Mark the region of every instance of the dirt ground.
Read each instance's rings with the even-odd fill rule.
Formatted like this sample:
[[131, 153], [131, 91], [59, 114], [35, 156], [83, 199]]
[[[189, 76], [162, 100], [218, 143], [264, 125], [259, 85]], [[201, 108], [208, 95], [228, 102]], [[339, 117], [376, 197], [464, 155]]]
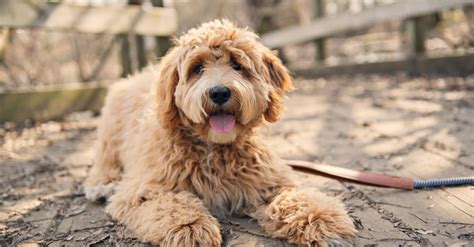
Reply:
[[[288, 108], [282, 121], [262, 130], [268, 142], [281, 157], [314, 161], [354, 169], [417, 178], [474, 176], [474, 78], [440, 78], [424, 79], [399, 76], [394, 77], [358, 76], [313, 80], [297, 79], [297, 92], [292, 93], [287, 101]], [[97, 246], [120, 245], [149, 246], [139, 242], [134, 234], [112, 220], [103, 211], [103, 205], [86, 202], [80, 186], [93, 159], [96, 119], [78, 115], [75, 120], [47, 123], [20, 130], [1, 129], [0, 171], [0, 246], [16, 246], [22, 244], [56, 246]], [[308, 186], [313, 186], [344, 200], [359, 231], [358, 237], [352, 241], [357, 246], [431, 245], [436, 246], [474, 246], [474, 186], [413, 191], [362, 186], [310, 175], [300, 174], [301, 180]], [[285, 241], [270, 238], [250, 219], [235, 218], [221, 221], [225, 246], [288, 246]]]

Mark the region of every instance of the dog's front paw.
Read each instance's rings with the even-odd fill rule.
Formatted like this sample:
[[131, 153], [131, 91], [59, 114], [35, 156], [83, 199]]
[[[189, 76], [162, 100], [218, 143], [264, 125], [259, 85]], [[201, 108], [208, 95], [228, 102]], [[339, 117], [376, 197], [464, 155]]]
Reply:
[[303, 191], [296, 188], [281, 191], [269, 205], [258, 208], [253, 216], [257, 218], [265, 231], [275, 237], [284, 238], [288, 239], [288, 242], [308, 246], [343, 246], [347, 245], [346, 240], [355, 236], [357, 232], [350, 218], [347, 214], [343, 206], [340, 202], [321, 193], [316, 191]]
[[222, 239], [218, 224], [214, 220], [210, 220], [203, 218], [201, 218], [191, 223], [182, 225], [182, 224], [176, 226], [172, 228], [168, 231], [164, 240], [160, 246], [203, 246], [216, 247], [221, 246]]
[[292, 219], [289, 219], [287, 227], [289, 227], [288, 232], [288, 242], [299, 244], [310, 246], [343, 246], [347, 245], [346, 239], [354, 237], [357, 232], [351, 220], [345, 212], [331, 209], [317, 209], [307, 213], [301, 214]]

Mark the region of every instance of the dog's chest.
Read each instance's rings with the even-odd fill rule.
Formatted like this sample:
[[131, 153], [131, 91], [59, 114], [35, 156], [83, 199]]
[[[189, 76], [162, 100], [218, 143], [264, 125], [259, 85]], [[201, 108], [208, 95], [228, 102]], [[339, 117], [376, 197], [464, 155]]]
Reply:
[[252, 171], [254, 164], [247, 163], [245, 160], [236, 160], [214, 159], [209, 160], [203, 159], [199, 163], [195, 168], [193, 175], [189, 177], [190, 179], [190, 185], [193, 192], [201, 198], [209, 209], [214, 213], [222, 216], [239, 212], [242, 208], [254, 203], [255, 201], [260, 199], [260, 192], [263, 188], [256, 184], [259, 179]]
[[168, 165], [160, 166], [161, 174], [159, 181], [166, 189], [177, 191], [188, 191], [198, 196], [211, 211], [214, 214], [218, 216], [227, 216], [233, 214], [241, 214], [242, 210], [261, 203], [267, 199], [269, 194], [281, 183], [281, 177], [271, 163], [272, 159], [265, 150], [249, 144], [239, 148], [233, 147], [211, 147], [207, 146], [193, 145], [191, 149], [180, 149], [181, 153], [169, 157], [182, 157], [179, 159], [174, 159], [163, 162]]

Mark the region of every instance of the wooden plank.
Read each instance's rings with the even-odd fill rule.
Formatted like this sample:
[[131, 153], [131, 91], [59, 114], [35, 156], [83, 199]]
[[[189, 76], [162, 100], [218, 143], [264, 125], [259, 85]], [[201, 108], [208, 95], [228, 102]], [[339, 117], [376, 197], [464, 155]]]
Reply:
[[369, 9], [359, 13], [351, 14], [345, 13], [341, 15], [331, 16], [313, 21], [310, 24], [302, 26], [295, 26], [271, 32], [263, 36], [262, 40], [264, 44], [272, 48], [277, 48], [285, 45], [305, 42], [346, 32], [358, 30], [368, 27], [378, 23], [393, 20], [401, 20], [414, 17], [421, 16], [442, 10], [461, 6], [474, 4], [474, 0], [415, 0], [406, 0]]
[[440, 57], [424, 57], [368, 63], [356, 64], [345, 64], [330, 66], [314, 66], [307, 68], [293, 68], [291, 71], [297, 75], [309, 78], [325, 77], [326, 76], [346, 74], [352, 75], [361, 74], [388, 74], [407, 73], [411, 75], [431, 75], [454, 76], [468, 76], [474, 74], [474, 54], [467, 54], [465, 55], [456, 55]]
[[20, 1], [8, 0], [2, 0], [0, 3], [0, 26], [7, 27], [21, 27], [29, 25], [32, 22], [38, 17], [38, 12], [36, 8], [27, 2], [19, 0]]
[[0, 3], [0, 26], [20, 28], [43, 28], [48, 30], [63, 31], [70, 31], [84, 33], [101, 34], [105, 33], [110, 34], [132, 33], [153, 36], [169, 36], [174, 34], [177, 29], [177, 15], [175, 9], [153, 7], [148, 9], [144, 9], [140, 6], [122, 6], [118, 5], [102, 6], [81, 6], [64, 3], [60, 4], [50, 4], [34, 5], [30, 4], [25, 0], [2, 0]]
[[0, 124], [7, 121], [20, 122], [29, 119], [33, 120], [44, 121], [61, 118], [65, 115], [72, 112], [89, 110], [97, 112], [101, 109], [106, 92], [106, 87], [102, 86], [81, 86], [76, 88], [64, 89], [66, 88], [38, 91], [31, 91], [12, 93], [4, 93], [0, 94]]

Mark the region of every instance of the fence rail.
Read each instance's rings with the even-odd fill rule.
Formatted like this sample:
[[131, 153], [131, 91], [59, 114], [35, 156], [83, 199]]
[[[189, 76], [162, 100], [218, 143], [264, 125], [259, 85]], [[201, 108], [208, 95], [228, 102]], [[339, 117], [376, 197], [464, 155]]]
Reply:
[[25, 0], [0, 0], [0, 26], [14, 28], [39, 28], [47, 30], [85, 33], [96, 34], [122, 34], [129, 33], [153, 36], [169, 36], [174, 34], [177, 29], [177, 15], [175, 10], [171, 8], [152, 7], [145, 9], [140, 6], [80, 6], [63, 3], [58, 4], [37, 2]]
[[330, 16], [316, 19], [307, 25], [297, 26], [290, 27], [268, 33], [262, 37], [262, 42], [266, 45], [272, 48], [278, 48], [286, 45], [306, 42], [332, 36], [346, 32], [359, 30], [368, 27], [384, 22], [394, 20], [404, 20], [429, 14], [451, 8], [474, 4], [474, 0], [404, 0], [399, 2], [372, 8], [359, 13], [351, 14], [346, 13], [334, 16]]
[[106, 86], [102, 85], [90, 84], [92, 85], [80, 85], [68, 88], [63, 87], [53, 89], [29, 91], [10, 93], [0, 93], [0, 123], [11, 121], [20, 123], [28, 119], [36, 121], [46, 121], [54, 119], [60, 119], [67, 114], [79, 111], [84, 111], [88, 110], [96, 112], [100, 112], [107, 89]]
[[[116, 35], [121, 44], [121, 51], [122, 78], [134, 72], [132, 61], [136, 61], [138, 70], [146, 66], [147, 62], [145, 47], [144, 36], [155, 36], [155, 53], [157, 58], [165, 54], [170, 45], [168, 38], [176, 33], [178, 28], [176, 10], [171, 8], [155, 7], [144, 7], [140, 5], [130, 5], [82, 6], [65, 3], [48, 3], [38, 0], [0, 0], [0, 27], [11, 29], [38, 29], [52, 31], [71, 32], [93, 34], [103, 34]], [[102, 67], [100, 63], [94, 74], [98, 74]], [[0, 43], [0, 53], [3, 51]]]

